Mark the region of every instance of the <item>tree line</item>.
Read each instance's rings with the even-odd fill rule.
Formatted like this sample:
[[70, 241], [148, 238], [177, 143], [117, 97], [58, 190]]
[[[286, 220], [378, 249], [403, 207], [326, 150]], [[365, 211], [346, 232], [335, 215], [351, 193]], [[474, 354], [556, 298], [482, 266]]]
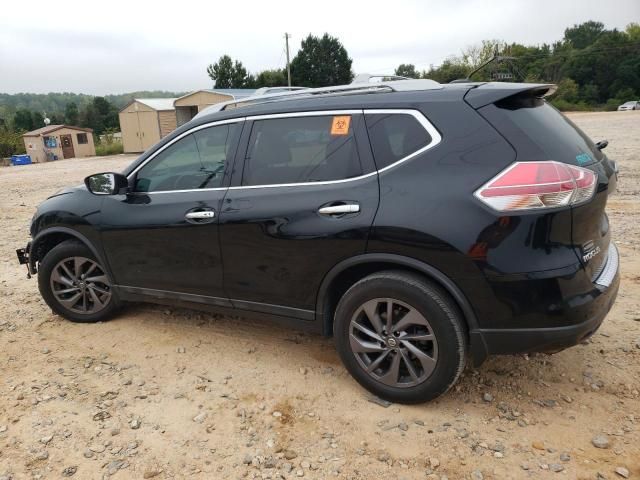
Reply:
[[[563, 38], [553, 43], [530, 46], [498, 40], [485, 40], [462, 51], [460, 55], [452, 55], [440, 64], [419, 72], [414, 64], [403, 63], [396, 68], [394, 74], [411, 78], [428, 78], [443, 83], [467, 78], [473, 81], [502, 81], [546, 82], [558, 84], [558, 89], [551, 102], [562, 110], [613, 109], [625, 101], [640, 98], [640, 24], [630, 23], [624, 31], [606, 29], [602, 22], [588, 21], [565, 29]], [[321, 37], [309, 36], [302, 40], [300, 49], [291, 62], [292, 84], [297, 86], [320, 87], [349, 83], [353, 79], [352, 60], [338, 38], [325, 34]], [[207, 71], [216, 88], [254, 88], [287, 85], [286, 69], [268, 69], [255, 74], [250, 74], [240, 61], [223, 54], [218, 61], [208, 66]]]
[[[74, 101], [67, 103], [62, 113], [54, 112], [46, 113], [51, 125], [63, 124], [91, 128], [96, 138], [105, 133], [119, 130], [118, 108], [103, 97], [94, 97], [90, 102], [84, 103], [80, 109]], [[24, 143], [22, 139], [22, 134], [45, 126], [45, 112], [36, 111], [25, 108], [18, 108], [8, 123], [4, 118], [0, 118], [0, 157], [4, 157], [18, 153], [25, 153]]]
[[45, 126], [44, 117], [49, 119], [52, 125], [63, 124], [92, 129], [97, 144], [101, 135], [114, 132], [120, 130], [118, 115], [119, 110], [134, 98], [155, 97], [166, 97], [170, 98], [182, 95], [182, 93], [159, 91], [143, 91], [119, 95], [95, 96], [81, 94], [65, 93], [34, 94], [22, 93], [13, 95], [5, 94], [0, 94], [0, 158], [16, 154], [25, 153], [24, 143], [22, 139], [22, 134]]
[[[556, 83], [559, 88], [550, 101], [562, 110], [613, 109], [625, 101], [638, 99], [640, 95], [640, 23], [630, 23], [623, 32], [616, 29], [607, 30], [601, 22], [589, 21], [565, 29], [563, 38], [551, 44], [528, 46], [516, 43], [509, 44], [500, 40], [486, 40], [477, 45], [464, 49], [460, 55], [450, 57], [441, 64], [420, 72], [411, 64], [400, 64], [394, 74], [415, 78], [428, 78], [444, 83], [471, 76], [473, 81], [489, 81], [511, 76], [513, 81]], [[495, 57], [495, 60], [471, 75], [473, 71]]]

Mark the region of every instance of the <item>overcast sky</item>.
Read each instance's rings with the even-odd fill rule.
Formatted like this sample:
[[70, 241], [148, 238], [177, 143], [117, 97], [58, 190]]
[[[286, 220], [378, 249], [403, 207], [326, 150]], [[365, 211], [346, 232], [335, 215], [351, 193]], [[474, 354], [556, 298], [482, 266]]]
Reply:
[[284, 31], [292, 33], [291, 48], [293, 57], [305, 35], [328, 32], [342, 41], [353, 61], [354, 73], [391, 73], [399, 63], [413, 63], [420, 69], [439, 64], [448, 56], [484, 39], [500, 39], [528, 44], [548, 43], [561, 38], [565, 27], [591, 19], [602, 21], [606, 27], [623, 29], [629, 22], [640, 21], [640, 0], [475, 0], [357, 1], [353, 0], [289, 1], [240, 0], [233, 2], [200, 1], [146, 2], [133, 0], [104, 2], [67, 0], [53, 4], [49, 1], [29, 0], [27, 9], [22, 1], [3, 2], [0, 24], [0, 93], [65, 91], [94, 94], [122, 93], [139, 90], [185, 91], [213, 87], [205, 68], [225, 53], [240, 60], [250, 72], [285, 66]]

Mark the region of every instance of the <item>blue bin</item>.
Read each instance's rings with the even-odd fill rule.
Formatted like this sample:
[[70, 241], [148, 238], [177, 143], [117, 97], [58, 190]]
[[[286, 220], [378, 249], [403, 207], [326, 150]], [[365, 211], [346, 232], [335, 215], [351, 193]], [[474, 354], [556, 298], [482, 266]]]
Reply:
[[11, 164], [15, 166], [18, 165], [27, 165], [32, 163], [30, 155], [23, 154], [21, 155], [13, 155], [11, 158]]

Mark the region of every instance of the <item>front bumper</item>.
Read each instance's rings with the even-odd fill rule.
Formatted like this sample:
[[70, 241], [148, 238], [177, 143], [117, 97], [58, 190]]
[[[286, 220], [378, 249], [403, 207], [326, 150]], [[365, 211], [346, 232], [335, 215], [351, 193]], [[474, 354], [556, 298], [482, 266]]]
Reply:
[[496, 354], [510, 354], [534, 352], [556, 352], [578, 344], [593, 334], [600, 326], [613, 305], [617, 296], [620, 281], [619, 270], [619, 255], [616, 246], [611, 241], [606, 262], [593, 282], [593, 290], [581, 296], [579, 303], [575, 298], [568, 299], [564, 308], [567, 312], [580, 309], [581, 312], [588, 312], [588, 318], [582, 322], [565, 325], [549, 327], [481, 329], [471, 332], [471, 342], [474, 346], [473, 351], [476, 364], [480, 363], [487, 355]]

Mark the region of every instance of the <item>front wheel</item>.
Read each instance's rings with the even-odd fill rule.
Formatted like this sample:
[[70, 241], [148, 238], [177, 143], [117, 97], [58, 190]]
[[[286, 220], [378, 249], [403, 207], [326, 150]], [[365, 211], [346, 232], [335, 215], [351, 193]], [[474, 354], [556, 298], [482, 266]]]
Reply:
[[47, 253], [40, 264], [38, 274], [38, 284], [41, 295], [52, 310], [56, 313], [72, 321], [85, 323], [102, 321], [111, 317], [118, 307], [118, 302], [110, 280], [104, 268], [86, 245], [75, 241], [65, 241], [56, 246]]
[[457, 380], [464, 368], [466, 355], [466, 337], [460, 312], [456, 305], [442, 289], [417, 275], [399, 271], [388, 271], [371, 275], [357, 282], [344, 294], [336, 309], [334, 329], [336, 347], [346, 368], [360, 384], [381, 398], [400, 403], [416, 403], [428, 401], [445, 393]]

